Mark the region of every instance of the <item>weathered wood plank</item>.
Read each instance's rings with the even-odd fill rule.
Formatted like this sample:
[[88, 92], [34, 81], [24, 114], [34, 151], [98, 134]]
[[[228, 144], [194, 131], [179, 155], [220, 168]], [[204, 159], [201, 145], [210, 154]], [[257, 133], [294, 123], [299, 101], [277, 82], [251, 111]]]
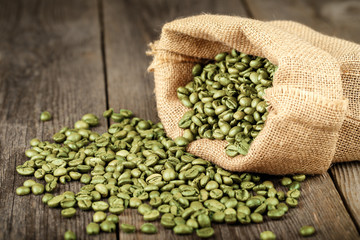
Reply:
[[[333, 1], [284, 1], [278, 0], [264, 1], [256, 0], [247, 2], [252, 13], [255, 18], [266, 20], [273, 20], [277, 19], [298, 21], [328, 35], [334, 36], [358, 43], [360, 43], [360, 28], [359, 24], [360, 18], [360, 2], [350, 1], [341, 1], [337, 0]], [[360, 230], [360, 203], [360, 197], [358, 193], [360, 191], [360, 187], [358, 183], [360, 178], [360, 162], [336, 164], [330, 169], [331, 175], [345, 204], [357, 227], [358, 231]], [[274, 9], [269, 12], [268, 9]]]
[[[105, 45], [106, 61], [108, 76], [109, 105], [116, 108], [131, 108], [138, 116], [157, 121], [156, 106], [153, 93], [153, 75], [145, 73], [151, 59], [145, 56], [148, 43], [158, 38], [162, 25], [166, 22], [177, 18], [205, 12], [212, 13], [246, 16], [245, 8], [240, 1], [227, 1], [226, 3], [218, 1], [203, 1], [199, 2], [181, 1], [173, 1], [169, 2], [161, 1], [133, 1], [129, 2], [110, 0], [104, 0]], [[336, 239], [340, 237], [346, 239], [353, 239], [357, 238], [356, 230], [329, 175], [312, 177], [303, 184], [302, 196], [299, 208], [294, 209], [281, 221], [267, 221], [262, 224], [243, 226], [230, 226], [225, 224], [214, 225], [216, 233], [215, 239], [231, 239], [235, 238], [258, 239], [261, 231], [272, 230], [282, 239], [301, 239], [297, 231], [302, 225], [311, 224], [317, 228], [318, 234], [312, 239]], [[138, 228], [143, 222], [142, 218], [135, 210], [127, 210], [124, 215], [120, 217], [122, 222], [134, 223]], [[158, 238], [171, 239], [176, 238], [170, 230], [159, 227], [161, 233], [147, 238], [154, 239]], [[125, 237], [133, 239], [141, 238], [141, 234], [129, 235], [120, 232], [120, 238]], [[191, 239], [196, 238], [195, 234], [181, 238]], [[338, 212], [328, 210], [336, 208]]]
[[330, 169], [331, 174], [336, 185], [343, 199], [348, 210], [354, 221], [357, 226], [358, 230], [360, 229], [360, 190], [359, 184], [360, 180], [360, 166], [359, 162], [352, 162], [350, 163], [345, 163], [337, 164]]
[[167, 1], [163, 0], [149, 1], [127, 1], [105, 0], [104, 2], [106, 63], [108, 76], [109, 105], [113, 107], [117, 110], [120, 108], [128, 108], [132, 110], [140, 117], [153, 120], [158, 121], [156, 110], [155, 98], [153, 92], [154, 86], [152, 75], [147, 73], [146, 70], [152, 58], [145, 55], [145, 51], [148, 50], [148, 44], [158, 38], [161, 31], [161, 26], [168, 21], [178, 18], [196, 14], [209, 13], [244, 15], [245, 11], [240, 2], [235, 0], [227, 1], [226, 5], [219, 1], [208, 0], [204, 1]]
[[[105, 87], [101, 53], [100, 30], [97, 0], [87, 0], [73, 1], [69, 0], [43, 1], [25, 0], [27, 1], [1, 1], [0, 6], [0, 139], [1, 156], [0, 165], [0, 208], [1, 214], [0, 229], [0, 239], [63, 239], [64, 232], [69, 229], [76, 231], [79, 239], [87, 238], [85, 227], [91, 220], [91, 212], [78, 212], [76, 217], [70, 220], [62, 218], [59, 209], [50, 209], [41, 203], [41, 196], [32, 195], [21, 197], [14, 194], [16, 188], [29, 178], [16, 174], [15, 167], [26, 160], [24, 153], [25, 149], [29, 147], [28, 141], [35, 137], [45, 140], [50, 140], [52, 135], [63, 126], [72, 126], [84, 113], [91, 112], [100, 115], [106, 106]], [[39, 119], [39, 113], [44, 110], [50, 111], [54, 117], [53, 121], [42, 123]], [[102, 234], [91, 239], [115, 239], [117, 234]], [[102, 120], [98, 131], [106, 131], [106, 121]], [[56, 193], [70, 189], [70, 185], [60, 186]], [[71, 189], [79, 189], [80, 184], [72, 183]]]

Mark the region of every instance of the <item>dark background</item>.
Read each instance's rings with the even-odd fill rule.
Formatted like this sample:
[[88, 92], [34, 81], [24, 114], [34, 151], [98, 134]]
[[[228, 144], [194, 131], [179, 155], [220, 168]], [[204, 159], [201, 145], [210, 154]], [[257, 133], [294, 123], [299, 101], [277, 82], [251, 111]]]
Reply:
[[[70, 220], [60, 217], [60, 209], [50, 209], [41, 203], [41, 197], [32, 195], [20, 197], [13, 193], [27, 178], [18, 175], [14, 168], [26, 160], [24, 153], [30, 139], [35, 137], [45, 140], [51, 139], [52, 134], [64, 126], [71, 126], [84, 114], [90, 112], [100, 115], [107, 107], [131, 109], [137, 116], [158, 121], [153, 90], [153, 76], [145, 71], [152, 59], [144, 54], [150, 42], [158, 39], [163, 24], [177, 18], [203, 13], [225, 14], [267, 20], [293, 20], [307, 25], [323, 33], [360, 43], [360, 1], [321, 0], [317, 1], [303, 0], [201, 0], [197, 1], [183, 0], [127, 0], [0, 0], [0, 239], [62, 239], [65, 231], [69, 229], [76, 231], [79, 239], [196, 239], [195, 234], [184, 237], [175, 236], [170, 230], [166, 230], [157, 223], [159, 233], [151, 237], [139, 233], [130, 235], [120, 232], [90, 237], [85, 234], [85, 227], [91, 220], [92, 214], [78, 211], [77, 216]], [[314, 225], [318, 232], [312, 239], [359, 239], [360, 213], [360, 162], [335, 164], [326, 174], [310, 177], [302, 186], [302, 195], [299, 207], [290, 211], [282, 220], [244, 226], [214, 225], [217, 239], [259, 239], [259, 232], [272, 229], [280, 239], [300, 239], [297, 229], [306, 224]], [[143, 221], [141, 216], [134, 211], [128, 209], [120, 217], [120, 221], [140, 226]], [[39, 114], [46, 109], [54, 115], [52, 122], [39, 122]], [[56, 193], [71, 189], [79, 190], [80, 184], [72, 183], [59, 188]], [[97, 131], [105, 132], [108, 124], [103, 118]]]

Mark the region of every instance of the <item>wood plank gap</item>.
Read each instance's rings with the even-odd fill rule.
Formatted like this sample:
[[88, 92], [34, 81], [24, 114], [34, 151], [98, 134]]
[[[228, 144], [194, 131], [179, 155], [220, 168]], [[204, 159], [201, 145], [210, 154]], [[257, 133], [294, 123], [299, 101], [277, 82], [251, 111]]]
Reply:
[[341, 189], [341, 185], [340, 187], [337, 180], [336, 182], [336, 177], [332, 172], [330, 169], [328, 172], [330, 176], [337, 191], [338, 192], [341, 199], [345, 208], [354, 224], [360, 236], [360, 226], [351, 210], [349, 205], [347, 201], [346, 202], [346, 198], [343, 193]]
[[[13, 220], [13, 212], [15, 199], [14, 196], [12, 200], [11, 211], [10, 222], [14, 221]], [[16, 192], [15, 180], [15, 176], [13, 179], [12, 185], [13, 187], [13, 191]], [[15, 164], [14, 173], [13, 173], [14, 175], [18, 173], [16, 171], [16, 167], [17, 165], [16, 161], [15, 159]], [[10, 223], [9, 226], [8, 232], [11, 232], [12, 229], [12, 225]], [[6, 128], [5, 137], [7, 133], [8, 128], [7, 130], [7, 126]]]
[[[97, 0], [98, 6], [98, 10], [100, 33], [101, 54], [102, 56], [102, 64], [104, 76], [105, 91], [106, 105], [106, 109], [109, 109], [109, 101], [108, 84], [108, 80], [107, 67], [106, 60], [105, 41], [105, 34], [104, 19], [104, 15], [103, 0]], [[110, 125], [110, 119], [108, 118], [106, 119], [107, 125], [108, 128]]]

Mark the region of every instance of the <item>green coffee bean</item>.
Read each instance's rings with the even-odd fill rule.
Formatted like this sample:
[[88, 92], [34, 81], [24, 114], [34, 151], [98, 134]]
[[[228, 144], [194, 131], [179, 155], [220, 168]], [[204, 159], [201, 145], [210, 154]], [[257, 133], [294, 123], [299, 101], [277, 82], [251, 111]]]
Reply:
[[88, 123], [82, 120], [77, 121], [74, 125], [74, 128], [77, 129], [88, 129], [90, 126]]
[[287, 198], [286, 199], [286, 204], [290, 206], [291, 207], [296, 207], [298, 205], [298, 201], [294, 198], [289, 197]]
[[153, 221], [157, 220], [160, 216], [160, 214], [158, 210], [152, 210], [150, 211], [145, 213], [144, 216], [144, 220], [147, 221]]
[[34, 168], [30, 167], [21, 166], [18, 166], [17, 165], [16, 170], [18, 173], [18, 174], [26, 176], [34, 174], [35, 170]]
[[108, 221], [109, 221], [113, 222], [117, 224], [119, 221], [119, 217], [117, 215], [111, 214], [107, 216], [106, 219]]
[[113, 108], [111, 108], [109, 109], [105, 111], [104, 110], [103, 117], [107, 118], [111, 117], [111, 116], [113, 113]]
[[91, 178], [90, 175], [86, 174], [82, 174], [81, 179], [80, 177], [80, 182], [85, 184], [89, 184], [91, 182]]
[[93, 216], [93, 222], [97, 223], [105, 221], [106, 217], [107, 217], [106, 213], [105, 213], [102, 211], [98, 211], [94, 213]]
[[[193, 76], [197, 76], [200, 75], [200, 74], [202, 70], [202, 66], [200, 64], [196, 64], [193, 68], [192, 70], [192, 74]], [[219, 60], [219, 57], [218, 58]]]
[[74, 208], [65, 208], [67, 209], [63, 209], [61, 212], [61, 215], [66, 218], [70, 218], [74, 216], [76, 213], [76, 209]]
[[201, 228], [210, 227], [211, 225], [211, 221], [209, 217], [210, 216], [208, 216], [204, 214], [200, 214], [197, 218], [197, 220], [199, 224], [199, 225]]
[[64, 142], [66, 139], [66, 135], [62, 133], [57, 133], [53, 135], [53, 139], [55, 142], [60, 143]]
[[280, 203], [277, 205], [277, 209], [282, 210], [285, 214], [288, 210], [288, 205], [287, 207], [286, 203], [282, 203], [284, 202]]
[[166, 181], [170, 181], [176, 179], [176, 171], [175, 173], [174, 169], [170, 168], [163, 171], [165, 172], [161, 173], [163, 174], [163, 179]]
[[66, 198], [64, 199], [60, 202], [60, 206], [63, 208], [71, 208], [75, 206], [76, 204], [76, 200], [71, 198]]
[[186, 225], [192, 228], [193, 229], [198, 229], [199, 227], [198, 222], [194, 219], [191, 218], [186, 221]]
[[36, 181], [32, 180], [33, 179], [29, 179], [25, 181], [24, 180], [23, 186], [26, 187], [27, 187], [31, 188], [35, 183], [36, 185]]
[[120, 229], [126, 233], [134, 233], [136, 230], [135, 226], [128, 224], [124, 224], [124, 223], [120, 225]]
[[22, 187], [18, 187], [16, 190], [16, 194], [20, 196], [27, 195], [31, 192], [30, 188], [25, 186], [20, 186]]
[[272, 219], [280, 219], [284, 214], [284, 212], [282, 210], [278, 209], [273, 209], [275, 210], [271, 210], [267, 212], [267, 216]]
[[186, 138], [182, 137], [178, 137], [174, 140], [176, 144], [176, 145], [181, 146], [186, 146], [189, 142]]
[[76, 239], [76, 234], [73, 232], [69, 230], [65, 232], [64, 236], [64, 240], [76, 240], [77, 238]]
[[260, 239], [263, 240], [275, 240], [276, 238], [276, 236], [273, 232], [269, 231], [265, 231], [260, 234]]
[[176, 225], [173, 229], [173, 231], [175, 234], [182, 235], [192, 234], [193, 233], [193, 229], [187, 225], [185, 224], [180, 224]]
[[288, 186], [289, 190], [295, 190], [295, 189], [299, 190], [301, 187], [300, 183], [296, 181], [293, 182]]
[[100, 233], [100, 228], [99, 224], [92, 222], [88, 224], [86, 228], [86, 230], [87, 234], [91, 235], [95, 235]]
[[60, 205], [60, 203], [64, 198], [64, 196], [63, 195], [59, 195], [57, 196], [56, 196], [49, 200], [47, 203], [49, 207], [56, 207]]
[[34, 195], [39, 195], [43, 193], [45, 189], [44, 185], [40, 184], [41, 183], [37, 183], [33, 185], [32, 184], [31, 190]]
[[82, 199], [84, 200], [79, 200], [77, 203], [78, 207], [82, 210], [90, 210], [92, 206], [92, 204], [91, 200], [87, 199]]
[[156, 226], [150, 223], [144, 223], [140, 228], [141, 232], [147, 234], [153, 234], [157, 233], [157, 229]]
[[89, 113], [84, 115], [83, 114], [82, 120], [87, 123], [91, 126], [95, 126], [98, 125], [99, 121], [97, 116], [93, 114]]
[[42, 202], [45, 204], [49, 203], [47, 202], [49, 201], [54, 197], [53, 194], [47, 193], [45, 193], [42, 199]]
[[185, 224], [186, 224], [186, 222], [184, 218], [180, 217], [176, 217], [173, 219], [176, 225]]
[[114, 232], [116, 230], [116, 226], [114, 222], [106, 220], [104, 221], [100, 224], [100, 229], [105, 232]]
[[296, 175], [292, 177], [295, 181], [300, 182], [304, 181], [306, 178], [306, 176], [304, 175]]
[[[172, 217], [168, 217], [166, 216], [168, 215], [164, 214], [161, 219], [161, 225], [162, 225], [166, 228], [173, 228], [176, 224], [174, 220], [174, 216], [171, 214]], [[168, 214], [170, 214], [169, 212]]]
[[214, 234], [215, 233], [213, 228], [211, 227], [205, 227], [207, 228], [197, 229], [196, 232], [197, 236], [201, 238], [209, 238], [213, 236]]
[[292, 190], [289, 190], [286, 195], [290, 198], [298, 199], [300, 196], [300, 191], [296, 189]]
[[292, 182], [292, 180], [290, 178], [286, 177], [285, 177], [281, 179], [281, 185], [285, 186], [289, 186]]
[[259, 213], [258, 213], [254, 212], [256, 213], [251, 213], [250, 216], [251, 221], [255, 223], [262, 223], [263, 221], [263, 216]]
[[43, 111], [40, 116], [40, 120], [43, 121], [47, 121], [51, 120], [52, 116], [51, 115], [48, 111]]
[[99, 201], [97, 202], [93, 202], [92, 205], [92, 209], [95, 211], [104, 211], [108, 210], [109, 206], [109, 204], [103, 201]]
[[212, 216], [212, 221], [219, 223], [220, 223], [224, 222], [225, 218], [225, 213], [220, 211], [215, 212]]
[[141, 204], [138, 208], [138, 212], [143, 215], [144, 215], [152, 210], [152, 207], [150, 205], [146, 204]]
[[301, 236], [306, 237], [311, 236], [315, 234], [315, 228], [312, 226], [304, 225], [306, 226], [302, 226], [299, 231]]

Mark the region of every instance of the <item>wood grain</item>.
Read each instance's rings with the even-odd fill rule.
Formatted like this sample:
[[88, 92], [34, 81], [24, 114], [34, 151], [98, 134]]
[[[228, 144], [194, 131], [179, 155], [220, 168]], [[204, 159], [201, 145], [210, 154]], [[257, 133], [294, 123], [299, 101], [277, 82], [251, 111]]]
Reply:
[[[92, 112], [100, 115], [105, 108], [106, 103], [104, 79], [100, 43], [100, 31], [97, 4], [97, 0], [84, 0], [76, 1], [68, 0], [44, 1], [25, 0], [23, 1], [1, 1], [0, 6], [0, 137], [1, 158], [0, 163], [0, 210], [1, 214], [0, 229], [0, 239], [63, 239], [64, 232], [69, 229], [75, 231], [80, 239], [87, 239], [85, 227], [91, 220], [92, 214], [88, 212], [78, 212], [76, 217], [70, 220], [62, 218], [59, 209], [51, 209], [42, 204], [40, 196], [29, 195], [22, 197], [15, 195], [15, 189], [21, 185], [28, 177], [19, 176], [15, 171], [15, 167], [27, 160], [23, 152], [29, 147], [28, 141], [35, 137], [45, 140], [50, 140], [52, 135], [63, 126], [71, 126], [87, 112]], [[42, 110], [48, 110], [53, 114], [54, 120], [43, 123], [38, 119]], [[69, 189], [79, 189], [80, 184], [71, 183], [60, 187], [55, 193], [59, 193]], [[115, 239], [117, 234], [102, 234], [91, 239]], [[106, 131], [106, 122], [102, 120], [98, 131]]]
[[113, 107], [117, 110], [120, 108], [129, 108], [140, 117], [153, 120], [158, 121], [156, 109], [155, 96], [153, 91], [154, 85], [152, 75], [146, 72], [146, 70], [152, 58], [145, 55], [149, 43], [157, 38], [161, 31], [161, 26], [167, 22], [182, 17], [204, 13], [211, 13], [241, 15], [245, 15], [245, 10], [240, 2], [236, 0], [231, 0], [224, 4], [220, 1], [207, 0], [203, 1], [193, 1], [189, 0], [179, 1], [168, 1], [164, 0], [146, 1], [126, 1], [104, 0], [104, 16], [105, 50], [108, 81], [109, 106]]
[[360, 164], [357, 162], [353, 162], [349, 163], [345, 163], [337, 164], [329, 170], [332, 176], [336, 186], [341, 195], [343, 199], [344, 203], [353, 219], [359, 232], [360, 226], [360, 189], [359, 185], [360, 179]]
[[[342, 1], [338, 0], [326, 1], [312, 1], [308, 0], [304, 1], [287, 1], [275, 0], [265, 1], [255, 0], [253, 1], [247, 1], [249, 8], [252, 12], [254, 17], [263, 20], [273, 20], [278, 19], [298, 21], [326, 34], [341, 38], [358, 43], [360, 43], [360, 25], [358, 24], [360, 20], [360, 1]], [[360, 197], [358, 193], [360, 189], [359, 181], [360, 177], [360, 162], [336, 164], [330, 169], [331, 175], [349, 213], [354, 220], [357, 227], [358, 232], [360, 232]], [[271, 11], [266, 11], [273, 6], [277, 6]]]
[[[161, 26], [167, 21], [188, 15], [199, 14], [203, 12], [246, 16], [246, 9], [242, 2], [231, 1], [219, 5], [217, 1], [202, 1], [200, 6], [187, 1], [171, 1], [171, 3], [162, 1], [153, 1], [149, 3], [145, 1], [132, 1], [131, 3], [124, 1], [104, 0], [104, 23], [106, 63], [108, 75], [108, 85], [109, 105], [118, 108], [131, 108], [138, 116], [157, 121], [156, 106], [153, 93], [153, 76], [145, 72], [151, 60], [143, 54], [147, 49], [146, 44], [157, 39], [161, 30]], [[214, 226], [216, 234], [214, 239], [231, 239], [235, 238], [258, 239], [259, 233], [266, 230], [273, 230], [280, 239], [301, 239], [297, 231], [302, 225], [311, 224], [317, 228], [318, 234], [311, 239], [357, 239], [356, 229], [342, 202], [340, 197], [329, 175], [325, 175], [313, 177], [305, 182], [302, 191], [303, 195], [299, 208], [293, 209], [282, 221], [267, 221], [262, 224], [243, 226], [236, 225], [232, 226], [224, 224]], [[143, 222], [141, 217], [135, 210], [127, 210], [126, 215], [121, 217], [121, 221], [130, 222], [139, 227]], [[169, 239], [178, 238], [169, 230], [159, 227], [161, 233], [147, 238], [151, 239], [162, 238]], [[120, 232], [119, 238], [127, 237], [133, 239], [142, 238], [141, 234], [129, 236]], [[180, 238], [191, 239], [196, 238], [195, 234]], [[337, 212], [325, 210], [324, 209], [337, 209]]]

